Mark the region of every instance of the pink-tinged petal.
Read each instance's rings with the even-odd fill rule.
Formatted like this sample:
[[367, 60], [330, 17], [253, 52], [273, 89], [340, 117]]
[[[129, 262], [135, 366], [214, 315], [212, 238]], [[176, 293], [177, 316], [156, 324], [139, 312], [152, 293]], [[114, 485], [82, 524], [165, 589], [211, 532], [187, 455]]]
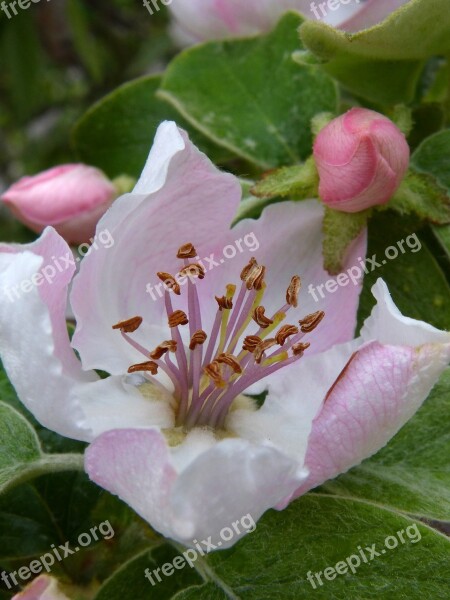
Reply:
[[47, 575], [41, 575], [33, 581], [21, 592], [13, 597], [12, 600], [69, 600], [67, 596], [61, 591], [57, 580]]
[[[120, 378], [100, 380], [94, 372], [84, 372], [70, 345], [65, 318], [65, 311], [68, 286], [75, 266], [67, 260], [73, 256], [68, 246], [53, 229], [48, 228], [40, 239], [28, 246], [0, 245], [0, 356], [6, 371], [21, 401], [43, 425], [65, 436], [89, 442], [97, 434], [115, 427], [139, 426], [149, 422], [163, 426], [171, 426], [173, 418], [166, 403], [151, 402], [145, 398], [133, 387], [122, 382]], [[33, 277], [38, 273], [47, 273], [48, 280], [41, 276], [39, 285], [32, 285]], [[55, 259], [61, 267], [66, 264], [66, 269], [60, 271], [56, 266]], [[52, 267], [53, 271], [45, 271], [46, 267]]]
[[[292, 492], [305, 477], [305, 473], [296, 463], [272, 448], [256, 446], [242, 440], [225, 440], [210, 447], [200, 444], [203, 450], [199, 455], [199, 442], [193, 436], [180, 447], [180, 451], [191, 453], [193, 449], [185, 446], [197, 446], [195, 451], [181, 473], [177, 473], [167, 443], [159, 432], [152, 430], [122, 430], [108, 432], [96, 439], [86, 452], [86, 469], [91, 479], [109, 491], [118, 495], [160, 532], [187, 545], [191, 545], [194, 539], [207, 539], [210, 535], [213, 540], [220, 541], [219, 531], [248, 514], [256, 521], [266, 510], [274, 505], [283, 497]], [[236, 534], [231, 541], [222, 542], [222, 549], [234, 543], [242, 536]]]
[[367, 0], [356, 13], [344, 21], [339, 23], [337, 26], [344, 31], [353, 32], [359, 31], [376, 25], [381, 22], [393, 12], [408, 2], [410, 0]]
[[171, 122], [165, 122], [159, 128], [146, 166], [134, 191], [118, 199], [98, 224], [97, 233], [107, 232], [114, 242], [107, 247], [100, 245], [84, 259], [73, 286], [71, 302], [79, 326], [72, 342], [79, 352], [85, 368], [100, 368], [114, 374], [123, 374], [132, 362], [141, 362], [141, 356], [120, 339], [120, 334], [112, 329], [112, 325], [124, 319], [139, 315], [144, 318], [144, 325], [132, 336], [146, 347], [155, 346], [167, 335], [167, 325], [164, 315], [164, 306], [153, 286], [160, 283], [156, 276], [157, 271], [176, 273], [181, 266], [176, 254], [179, 247], [186, 242], [194, 243], [200, 256], [207, 256], [220, 247], [236, 211], [241, 195], [240, 185], [236, 178], [220, 171], [189, 141], [188, 137]]
[[306, 458], [306, 465], [310, 472], [308, 480], [295, 492], [296, 497], [359, 464], [382, 448], [417, 411], [450, 361], [450, 335], [448, 344], [428, 344], [415, 348], [404, 346], [386, 346], [373, 342], [360, 349], [349, 362], [331, 389], [319, 414], [314, 422]]
[[296, 10], [302, 12], [306, 15], [310, 15], [310, 0], [247, 0], [243, 2], [239, 0], [178, 0], [169, 5], [169, 9], [174, 17], [178, 40], [185, 43], [230, 37], [241, 37], [267, 31], [274, 27], [279, 18], [288, 10]]
[[106, 210], [117, 194], [114, 186], [101, 171], [93, 167], [81, 164], [67, 164], [50, 169], [34, 176], [23, 178], [13, 185], [1, 196], [1, 200], [8, 205], [17, 217], [28, 226], [39, 233], [48, 225], [52, 225], [70, 243], [78, 243], [87, 242], [94, 233], [97, 221]]
[[[353, 338], [356, 324], [356, 314], [362, 283], [361, 279], [355, 285], [350, 281], [344, 286], [337, 285], [332, 293], [327, 292], [324, 286], [331, 278], [323, 268], [322, 243], [323, 207], [319, 202], [312, 200], [300, 202], [287, 202], [271, 205], [266, 208], [259, 220], [245, 220], [237, 224], [228, 235], [230, 245], [252, 233], [259, 243], [259, 248], [252, 253], [259, 263], [267, 267], [266, 276], [267, 287], [262, 303], [266, 308], [266, 312], [270, 317], [286, 303], [286, 291], [293, 275], [300, 275], [302, 282], [298, 308], [289, 310], [285, 323], [296, 323], [300, 318], [320, 310], [325, 311], [326, 315], [319, 327], [304, 341], [311, 341], [310, 353], [322, 352], [337, 344], [345, 342]], [[359, 264], [359, 260], [364, 258], [366, 250], [366, 231], [354, 241], [349, 250], [343, 268], [343, 272]], [[236, 263], [236, 272], [250, 259], [248, 255], [239, 255], [229, 263]]]
[[[382, 448], [417, 411], [450, 361], [450, 333], [439, 330], [426, 323], [403, 316], [393, 302], [385, 283], [380, 278], [372, 289], [377, 302], [370, 317], [366, 321], [359, 338], [346, 347], [332, 349], [341, 356], [336, 355], [336, 366], [342, 367], [342, 359], [347, 355], [348, 362], [323, 397], [323, 408], [316, 404], [317, 412], [308, 446], [306, 465], [311, 474], [307, 482], [295, 493], [294, 498], [355, 466]], [[327, 368], [322, 384], [329, 384], [332, 371]], [[300, 387], [301, 396], [308, 396], [308, 391]], [[278, 508], [284, 507], [292, 498], [287, 498]], [[300, 370], [297, 385], [303, 386]], [[286, 386], [294, 387], [295, 382], [288, 380]], [[295, 371], [292, 366], [287, 374], [288, 378]], [[313, 401], [317, 399], [312, 390]], [[353, 356], [348, 356], [352, 348]]]

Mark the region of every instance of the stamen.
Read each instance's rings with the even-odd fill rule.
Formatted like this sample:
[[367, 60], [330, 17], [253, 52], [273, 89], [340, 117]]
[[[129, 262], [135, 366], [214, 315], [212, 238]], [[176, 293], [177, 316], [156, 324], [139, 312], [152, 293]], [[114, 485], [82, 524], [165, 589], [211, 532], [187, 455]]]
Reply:
[[292, 325], [286, 325], [282, 327], [281, 327], [275, 337], [276, 341], [280, 346], [284, 346], [285, 343], [288, 338], [289, 337], [298, 333], [298, 328]]
[[254, 352], [254, 356], [256, 364], [260, 364], [262, 360], [264, 354], [267, 350], [276, 345], [277, 345], [277, 343], [276, 339], [272, 338], [269, 339], [261, 342], [257, 347]]
[[301, 286], [301, 280], [299, 276], [293, 276], [290, 284], [287, 290], [286, 296], [286, 300], [287, 304], [296, 308], [298, 305], [298, 298]]
[[318, 311], [314, 313], [307, 316], [303, 319], [299, 321], [300, 326], [303, 333], [311, 333], [318, 326], [325, 316], [325, 313], [322, 311]]
[[189, 348], [192, 352], [199, 345], [203, 345], [207, 338], [207, 334], [202, 330], [197, 330], [199, 331], [195, 332], [191, 339], [190, 346], [189, 344]]
[[205, 275], [206, 271], [200, 264], [196, 263], [192, 263], [187, 265], [181, 269], [179, 274], [183, 277], [197, 278], [201, 280], [205, 279]]
[[179, 326], [182, 325], [186, 325], [190, 322], [189, 321], [185, 312], [181, 310], [177, 310], [170, 315], [169, 315], [168, 319], [168, 323], [170, 328], [174, 328]]
[[149, 372], [153, 375], [156, 375], [158, 372], [158, 364], [152, 361], [142, 363], [133, 365], [129, 367], [128, 372], [130, 374], [143, 371], [145, 372]]
[[197, 256], [197, 252], [195, 248], [192, 243], [186, 243], [180, 247], [177, 254], [177, 258], [182, 259], [187, 259], [194, 258]]
[[232, 299], [225, 296], [219, 297], [215, 296], [215, 298], [218, 304], [219, 308], [220, 311], [225, 310], [229, 310], [233, 308], [233, 303]]
[[[211, 362], [216, 345], [219, 332], [226, 328], [230, 314], [229, 309], [221, 310], [219, 306], [213, 326], [207, 350], [205, 356], [203, 365], [207, 365]], [[227, 291], [226, 298], [233, 306], [233, 300], [236, 290], [236, 286], [229, 283], [226, 287]]]
[[127, 333], [131, 333], [135, 331], [139, 328], [143, 321], [142, 317], [137, 316], [118, 323], [112, 327], [112, 329]]
[[238, 374], [242, 373], [242, 369], [238, 361], [233, 355], [227, 353], [223, 353], [217, 357], [216, 361], [219, 363], [225, 364], [231, 368], [234, 372], [234, 373]]
[[292, 349], [294, 356], [303, 356], [304, 353], [306, 349], [310, 348], [310, 343], [301, 343], [301, 342], [292, 346]]
[[157, 276], [164, 284], [168, 289], [172, 291], [177, 295], [181, 295], [181, 289], [179, 284], [176, 280], [171, 274], [164, 272], [159, 272], [158, 271]]
[[149, 354], [150, 358], [157, 360], [161, 359], [161, 357], [169, 351], [173, 353], [177, 352], [177, 341], [170, 340], [162, 343], [153, 351]]
[[249, 335], [251, 336], [247, 336], [244, 340], [243, 346], [243, 350], [251, 353], [255, 352], [256, 348], [262, 343], [262, 339], [258, 336], [254, 335]]
[[204, 366], [204, 371], [206, 374], [212, 381], [216, 386], [221, 388], [226, 386], [226, 384], [222, 377], [221, 367], [217, 360], [211, 363], [205, 367]]
[[262, 306], [258, 306], [254, 311], [253, 316], [253, 320], [258, 324], [260, 328], [265, 329], [272, 325], [274, 321], [266, 316], [265, 315], [265, 308]]

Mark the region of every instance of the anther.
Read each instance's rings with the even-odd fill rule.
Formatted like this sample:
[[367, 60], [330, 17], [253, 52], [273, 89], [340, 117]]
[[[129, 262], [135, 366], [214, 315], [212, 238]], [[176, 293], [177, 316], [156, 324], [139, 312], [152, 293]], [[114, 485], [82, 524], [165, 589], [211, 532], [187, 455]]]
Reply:
[[300, 342], [292, 346], [292, 349], [294, 356], [303, 356], [305, 350], [309, 348], [310, 347], [310, 343], [304, 343]]
[[230, 367], [231, 367], [235, 374], [241, 374], [242, 372], [242, 368], [237, 359], [232, 355], [228, 353], [222, 353], [217, 357], [216, 361], [219, 363], [225, 364]]
[[277, 343], [281, 346], [283, 346], [288, 338], [289, 337], [298, 333], [298, 328], [292, 325], [283, 325], [278, 332], [275, 337]]
[[300, 326], [303, 333], [309, 333], [313, 331], [318, 326], [325, 316], [325, 313], [322, 311], [318, 311], [314, 313], [307, 316], [303, 319], [299, 321]]
[[125, 333], [131, 333], [135, 331], [139, 328], [143, 321], [142, 317], [137, 316], [118, 323], [112, 327], [115, 330], [119, 330]]
[[224, 387], [225, 383], [222, 377], [221, 368], [219, 363], [215, 360], [204, 368], [205, 373], [212, 381], [217, 387]]
[[192, 352], [199, 345], [203, 345], [208, 337], [206, 333], [202, 330], [197, 330], [199, 331], [195, 332], [191, 339], [190, 343], [189, 348]]
[[242, 281], [246, 281], [247, 278], [250, 273], [254, 268], [258, 266], [256, 259], [252, 257], [249, 262], [244, 268], [241, 273], [240, 277]]
[[254, 311], [253, 315], [253, 319], [257, 324], [260, 328], [265, 329], [271, 325], [272, 325], [274, 321], [266, 316], [265, 315], [265, 308], [262, 306], [258, 306]]
[[216, 296], [215, 298], [218, 304], [219, 308], [220, 311], [232, 309], [233, 307], [233, 303], [232, 298], [227, 298], [226, 296], [218, 297]]
[[253, 269], [248, 276], [246, 280], [246, 285], [248, 290], [254, 289], [258, 291], [262, 289], [264, 282], [264, 280], [266, 269], [264, 266], [258, 266]]
[[248, 352], [253, 353], [262, 341], [262, 340], [259, 336], [251, 335], [246, 337], [245, 337], [243, 345], [243, 350]]
[[205, 269], [201, 265], [196, 263], [193, 263], [186, 266], [180, 270], [180, 276], [185, 277], [197, 278], [201, 280], [205, 278]]
[[186, 243], [180, 247], [177, 254], [177, 258], [182, 259], [187, 259], [194, 258], [198, 255], [197, 254], [196, 250], [192, 243]]
[[164, 283], [167, 288], [173, 291], [176, 295], [180, 295], [181, 293], [180, 285], [179, 284], [176, 280], [171, 274], [164, 272], [158, 272], [157, 277]]
[[133, 365], [129, 367], [128, 372], [129, 373], [131, 374], [137, 372], [149, 372], [153, 375], [156, 375], [158, 372], [158, 364], [152, 361], [142, 363]]
[[269, 349], [277, 344], [277, 343], [276, 339], [272, 338], [269, 339], [264, 341], [263, 341], [259, 344], [258, 345], [254, 353], [255, 361], [258, 364], [260, 364], [262, 360], [264, 353]]
[[164, 342], [157, 346], [155, 350], [151, 352], [149, 356], [154, 360], [158, 360], [165, 354], [169, 351], [173, 353], [177, 352], [177, 342], [172, 340]]
[[287, 290], [286, 297], [286, 303], [295, 308], [298, 306], [298, 298], [301, 286], [301, 280], [299, 276], [295, 276], [291, 278], [291, 282]]
[[174, 328], [179, 326], [182, 325], [186, 325], [190, 322], [189, 321], [185, 312], [181, 310], [177, 310], [170, 315], [169, 315], [168, 319], [168, 323], [170, 328]]

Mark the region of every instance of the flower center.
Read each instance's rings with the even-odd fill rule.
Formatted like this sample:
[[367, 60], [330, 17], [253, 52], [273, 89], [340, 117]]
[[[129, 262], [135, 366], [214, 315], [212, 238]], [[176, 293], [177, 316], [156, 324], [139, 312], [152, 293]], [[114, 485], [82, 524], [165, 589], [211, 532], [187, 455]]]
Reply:
[[[282, 324], [290, 310], [297, 307], [301, 284], [300, 277], [293, 276], [286, 293], [286, 301], [271, 317], [267, 316], [262, 301], [266, 289], [265, 270], [253, 257], [240, 274], [241, 284], [238, 292], [236, 285], [227, 284], [225, 296], [215, 297], [217, 312], [209, 336], [202, 327], [201, 307], [196, 282], [205, 279], [205, 270], [201, 264], [191, 261], [198, 256], [193, 244], [188, 243], [179, 248], [177, 257], [184, 262], [178, 276], [188, 277], [187, 312], [173, 309], [172, 294], [181, 296], [181, 288], [177, 277], [159, 271], [158, 276], [165, 284], [165, 307], [172, 338], [162, 342], [151, 352], [135, 341], [130, 335], [138, 329], [143, 321], [142, 317], [134, 317], [114, 325], [113, 329], [120, 330], [124, 339], [147, 358], [145, 362], [133, 365], [128, 369], [129, 373], [141, 372], [146, 380], [165, 390], [157, 376], [160, 371], [164, 372], [172, 382], [177, 425], [189, 429], [198, 426], [208, 426], [218, 430], [224, 428], [227, 416], [235, 399], [256, 382], [299, 360], [311, 345], [303, 339], [317, 327], [325, 315], [321, 310], [298, 320], [298, 325]], [[188, 351], [182, 340], [181, 329], [189, 326], [189, 343]]]

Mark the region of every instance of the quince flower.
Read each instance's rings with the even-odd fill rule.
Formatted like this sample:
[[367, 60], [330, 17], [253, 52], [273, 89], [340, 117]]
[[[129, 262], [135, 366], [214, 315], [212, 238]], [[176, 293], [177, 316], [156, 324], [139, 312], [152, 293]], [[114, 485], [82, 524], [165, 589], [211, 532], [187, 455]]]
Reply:
[[363, 3], [359, 0], [329, 0], [323, 1], [299, 0], [230, 0], [177, 0], [168, 5], [174, 21], [173, 27], [174, 35], [181, 45], [189, 45], [207, 40], [231, 37], [240, 37], [257, 34], [270, 30], [287, 10], [297, 10], [307, 18], [322, 21], [346, 31], [352, 32], [361, 30], [375, 25], [383, 20], [392, 12], [409, 0], [368, 0]]
[[[317, 200], [268, 206], [259, 220], [243, 220], [230, 230], [242, 194], [236, 177], [219, 171], [171, 121], [160, 125], [149, 159], [133, 192], [120, 197], [98, 223], [98, 230], [108, 230], [115, 242], [110, 248], [99, 247], [87, 255], [73, 281], [70, 299], [77, 323], [72, 343], [79, 357], [70, 348], [64, 316], [68, 287], [75, 269], [72, 264], [50, 283], [45, 280], [12, 303], [5, 296], [0, 303], [0, 356], [22, 402], [43, 425], [63, 435], [90, 442], [84, 465], [91, 479], [129, 504], [158, 531], [189, 546], [202, 537], [216, 539], [221, 529], [250, 513], [255, 522], [270, 507], [281, 507], [298, 494], [354, 466], [386, 444], [419, 407], [450, 360], [450, 334], [400, 315], [381, 279], [373, 289], [378, 303], [358, 338], [353, 340], [360, 284], [343, 286], [317, 303], [301, 291], [301, 283], [319, 285], [329, 278], [322, 266], [322, 206]], [[36, 243], [26, 246], [0, 245], [0, 290], [32, 278], [47, 262], [67, 252], [68, 246], [50, 227]], [[364, 233], [351, 245], [344, 268], [357, 264], [366, 250]], [[221, 547], [231, 546], [239, 538], [238, 534]], [[248, 396], [268, 392], [263, 400]], [[101, 380], [95, 369], [110, 374]]]

